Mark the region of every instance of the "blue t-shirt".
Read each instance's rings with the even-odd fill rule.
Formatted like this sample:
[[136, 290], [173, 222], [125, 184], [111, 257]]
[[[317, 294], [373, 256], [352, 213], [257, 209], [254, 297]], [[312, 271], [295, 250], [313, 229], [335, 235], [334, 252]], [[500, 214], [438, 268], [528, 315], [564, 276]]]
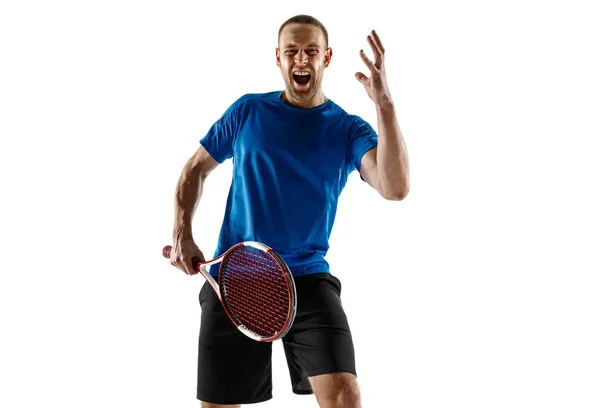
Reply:
[[[377, 145], [377, 134], [369, 124], [358, 116], [349, 114], [330, 100], [317, 107], [305, 109], [289, 106], [280, 99], [281, 91], [262, 94], [249, 94], [237, 99], [199, 142], [217, 162], [221, 163], [229, 158], [233, 158], [233, 176], [215, 256], [219, 256], [233, 245], [243, 241], [258, 241], [270, 246], [285, 260], [294, 276], [329, 271], [329, 263], [324, 259], [329, 247], [328, 242], [333, 225], [339, 196], [353, 170], [359, 170], [362, 156]], [[218, 268], [211, 268], [211, 274], [218, 275]]]

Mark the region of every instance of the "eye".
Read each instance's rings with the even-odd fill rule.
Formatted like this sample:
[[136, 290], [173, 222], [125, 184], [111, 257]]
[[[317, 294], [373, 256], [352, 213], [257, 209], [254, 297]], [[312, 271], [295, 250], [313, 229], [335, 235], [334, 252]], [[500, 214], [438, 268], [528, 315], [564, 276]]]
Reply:
[[287, 55], [291, 56], [296, 54], [297, 52], [297, 50], [289, 49], [284, 51], [284, 54]]
[[318, 54], [318, 50], [316, 49], [310, 49], [306, 51], [306, 54], [310, 56], [313, 56]]

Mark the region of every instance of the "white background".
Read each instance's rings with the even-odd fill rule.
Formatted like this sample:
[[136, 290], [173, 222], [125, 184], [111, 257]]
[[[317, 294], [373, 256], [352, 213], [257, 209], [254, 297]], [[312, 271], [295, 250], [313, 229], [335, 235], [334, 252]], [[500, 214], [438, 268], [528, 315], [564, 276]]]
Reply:
[[[210, 3], [187, 1], [11, 1], [0, 5], [0, 169], [1, 191], [0, 326], [0, 407], [195, 407], [196, 344], [200, 310], [196, 299], [203, 278], [185, 276], [161, 257], [161, 248], [171, 240], [174, 186], [183, 166], [210, 125], [243, 93], [278, 90], [284, 86], [274, 58], [277, 29], [285, 19], [301, 12], [317, 16], [328, 28], [334, 58], [324, 77], [324, 93], [340, 105], [376, 125], [374, 107], [353, 73], [365, 68], [358, 54], [370, 29], [377, 29], [385, 45], [389, 82], [410, 156], [411, 192], [403, 202], [385, 202], [354, 173], [341, 197], [328, 260], [343, 284], [342, 296], [354, 335], [364, 407], [600, 407], [600, 250], [598, 139], [600, 135], [600, 29], [590, 1], [401, 1], [394, 4], [377, 0], [335, 3], [326, 1]], [[198, 245], [210, 256], [214, 251], [230, 179], [230, 161], [211, 174], [193, 224]], [[314, 396], [293, 396], [280, 343], [274, 345], [274, 399], [260, 407], [316, 407]]]

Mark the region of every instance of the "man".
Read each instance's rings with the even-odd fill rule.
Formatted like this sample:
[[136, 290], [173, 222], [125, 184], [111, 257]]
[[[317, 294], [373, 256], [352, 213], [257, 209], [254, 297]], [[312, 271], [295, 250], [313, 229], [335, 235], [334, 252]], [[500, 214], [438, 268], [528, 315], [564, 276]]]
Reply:
[[[191, 276], [196, 273], [189, 261], [195, 257], [206, 260], [192, 237], [192, 220], [206, 178], [218, 164], [229, 158], [234, 158], [233, 177], [215, 256], [241, 241], [258, 241], [267, 244], [282, 256], [291, 269], [297, 286], [298, 308], [295, 323], [282, 340], [290, 372], [294, 392], [298, 394], [315, 394], [320, 407], [360, 407], [360, 398], [356, 377], [354, 350], [350, 330], [340, 299], [340, 281], [330, 273], [325, 257], [336, 211], [337, 201], [350, 173], [354, 170], [386, 200], [402, 200], [409, 191], [408, 158], [387, 84], [382, 41], [373, 30], [367, 39], [374, 55], [374, 62], [361, 50], [360, 55], [371, 75], [357, 73], [356, 77], [374, 103], [377, 114], [378, 133], [360, 117], [348, 114], [324, 95], [321, 85], [324, 71], [333, 57], [325, 27], [312, 16], [298, 15], [285, 22], [279, 32], [276, 61], [285, 82], [285, 91], [245, 95], [235, 102], [211, 128], [183, 169], [176, 191], [174, 232], [171, 262]], [[271, 398], [271, 343], [260, 343], [247, 338], [231, 324], [213, 291], [205, 283], [199, 295], [202, 310], [199, 341], [198, 396], [202, 407], [218, 407], [261, 402]]]

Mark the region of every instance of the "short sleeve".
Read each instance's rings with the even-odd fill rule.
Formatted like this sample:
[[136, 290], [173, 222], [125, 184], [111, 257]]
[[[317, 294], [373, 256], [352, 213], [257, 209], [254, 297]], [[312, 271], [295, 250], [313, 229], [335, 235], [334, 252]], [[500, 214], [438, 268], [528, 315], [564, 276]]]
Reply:
[[348, 162], [351, 167], [350, 171], [355, 169], [359, 171], [362, 158], [366, 152], [377, 146], [378, 142], [378, 138], [377, 134], [370, 124], [358, 116], [354, 116], [352, 124], [350, 127], [350, 136], [348, 154]]
[[205, 136], [200, 140], [200, 144], [204, 147], [214, 160], [220, 163], [233, 156], [233, 143], [239, 127], [240, 119], [239, 114], [240, 110], [241, 98], [231, 105], [219, 119], [211, 127]]

